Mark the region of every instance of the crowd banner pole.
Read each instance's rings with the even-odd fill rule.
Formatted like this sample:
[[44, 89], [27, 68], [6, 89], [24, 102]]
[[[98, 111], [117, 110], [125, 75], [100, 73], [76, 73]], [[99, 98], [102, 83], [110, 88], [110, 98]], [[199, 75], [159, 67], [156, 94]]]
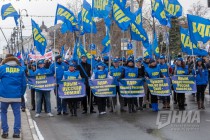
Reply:
[[55, 55], [55, 50], [56, 46], [55, 48], [56, 44], [56, 30], [54, 30], [54, 59], [55, 67], [54, 65], [55, 69], [55, 76], [54, 74], [56, 86], [55, 87], [56, 93], [55, 91], [56, 94], [56, 98], [58, 95], [58, 87], [56, 77], [56, 62], [55, 57], [56, 53]]

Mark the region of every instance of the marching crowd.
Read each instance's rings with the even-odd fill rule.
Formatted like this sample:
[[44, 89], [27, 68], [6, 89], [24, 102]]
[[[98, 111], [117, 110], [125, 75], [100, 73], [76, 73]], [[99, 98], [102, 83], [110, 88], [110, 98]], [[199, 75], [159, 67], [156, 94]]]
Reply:
[[[1, 115], [2, 119], [3, 139], [8, 137], [7, 111], [9, 104], [11, 104], [15, 118], [14, 133], [13, 137], [19, 137], [21, 124], [20, 113], [20, 108], [25, 112], [25, 107], [24, 94], [26, 90], [26, 86], [27, 76], [33, 76], [47, 74], [53, 74], [55, 77], [57, 85], [54, 91], [57, 103], [57, 115], [69, 115], [68, 107], [72, 116], [77, 116], [77, 109], [80, 102], [83, 109], [82, 114], [87, 114], [89, 105], [90, 109], [90, 113], [97, 113], [93, 105], [98, 105], [98, 111], [100, 115], [106, 114], [106, 107], [111, 112], [113, 112], [117, 104], [117, 99], [119, 96], [120, 110], [122, 112], [127, 112], [132, 113], [145, 108], [152, 108], [153, 111], [158, 111], [161, 107], [157, 105], [161, 103], [163, 104], [162, 109], [170, 109], [172, 99], [174, 104], [176, 104], [179, 110], [184, 110], [187, 103], [185, 99], [185, 93], [177, 93], [173, 91], [173, 98], [170, 98], [170, 96], [162, 97], [151, 94], [145, 81], [144, 87], [145, 93], [145, 97], [135, 98], [137, 97], [125, 98], [121, 98], [119, 85], [116, 85], [116, 91], [118, 96], [110, 98], [102, 97], [94, 97], [91, 90], [88, 80], [91, 79], [106, 79], [106, 78], [119, 80], [124, 78], [128, 79], [139, 78], [149, 79], [170, 77], [173, 75], [194, 75], [195, 77], [197, 89], [197, 93], [193, 94], [196, 98], [198, 109], [205, 109], [204, 100], [205, 90], [209, 82], [210, 63], [208, 57], [198, 57], [188, 56], [186, 61], [179, 55], [174, 61], [172, 65], [167, 63], [166, 57], [162, 55], [156, 60], [149, 56], [143, 57], [145, 58], [140, 57], [135, 60], [132, 55], [127, 58], [113, 58], [111, 61], [111, 66], [109, 67], [109, 56], [104, 56], [102, 60], [98, 57], [96, 66], [93, 69], [87, 61], [86, 55], [81, 55], [80, 61], [72, 60], [63, 60], [61, 55], [56, 56], [54, 62], [49, 60], [43, 60], [26, 62], [24, 66], [21, 66], [20, 62], [15, 56], [8, 54], [1, 64], [0, 69], [0, 87]], [[87, 96], [83, 98], [61, 99], [58, 94], [58, 89], [60, 81], [65, 79], [69, 80], [74, 79], [78, 79], [81, 78], [85, 79], [86, 94]], [[36, 90], [30, 87], [29, 86], [31, 93], [31, 110], [36, 111], [35, 117], [39, 117], [43, 109], [49, 117], [53, 117], [51, 109], [51, 91]]]

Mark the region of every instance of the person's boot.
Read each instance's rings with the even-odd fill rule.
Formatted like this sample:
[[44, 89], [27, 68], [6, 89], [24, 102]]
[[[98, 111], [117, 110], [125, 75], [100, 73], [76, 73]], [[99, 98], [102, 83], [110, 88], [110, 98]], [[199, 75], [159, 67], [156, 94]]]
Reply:
[[205, 101], [201, 101], [201, 109], [205, 109], [204, 102]]
[[0, 136], [3, 136], [1, 137], [5, 139], [8, 138], [8, 133], [4, 133]]
[[74, 116], [77, 116], [77, 109], [75, 107], [74, 112]]
[[134, 108], [134, 104], [132, 104], [132, 112], [135, 113], [136, 111], [135, 106]]
[[201, 105], [200, 101], [197, 101], [198, 109], [201, 109]]
[[132, 108], [131, 104], [128, 104], [129, 112], [130, 113], [132, 113]]
[[153, 103], [150, 105], [152, 106], [152, 110], [155, 111], [156, 111], [156, 107], [154, 106], [157, 104]]

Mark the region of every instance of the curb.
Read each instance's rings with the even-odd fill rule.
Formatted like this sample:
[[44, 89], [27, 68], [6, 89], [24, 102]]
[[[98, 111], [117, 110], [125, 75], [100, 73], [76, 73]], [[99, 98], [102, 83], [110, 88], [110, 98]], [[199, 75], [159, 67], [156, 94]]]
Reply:
[[26, 110], [26, 114], [29, 125], [29, 127], [30, 127], [33, 139], [34, 140], [40, 140], [37, 134], [33, 121], [29, 110], [27, 108]]

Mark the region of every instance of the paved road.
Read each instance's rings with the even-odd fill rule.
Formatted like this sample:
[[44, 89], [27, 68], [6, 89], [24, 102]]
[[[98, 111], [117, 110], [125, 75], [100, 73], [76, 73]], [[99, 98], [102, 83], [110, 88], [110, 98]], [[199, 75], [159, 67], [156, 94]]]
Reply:
[[[179, 139], [190, 140], [196, 140], [200, 139], [205, 140], [209, 140], [210, 134], [209, 132], [210, 128], [210, 105], [207, 101], [206, 110], [204, 111], [200, 111], [201, 121], [200, 123], [190, 124], [187, 126], [184, 124], [169, 125], [163, 128], [159, 129], [156, 124], [157, 114], [148, 109], [149, 110], [140, 111], [134, 114], [122, 113], [124, 114], [117, 113], [107, 114], [103, 116], [99, 116], [98, 114], [82, 115], [80, 110], [77, 117], [65, 116], [56, 116], [55, 103], [55, 98], [53, 93], [51, 97], [52, 103], [52, 107], [55, 117], [49, 118], [43, 113], [41, 118], [33, 118], [37, 124], [39, 129], [45, 140], [108, 140], [130, 140], [145, 139], [154, 140], [158, 139], [163, 140], [175, 140]], [[187, 109], [188, 110], [196, 111], [196, 105], [191, 95], [187, 99], [188, 104]], [[33, 117], [35, 112], [31, 112]], [[188, 130], [188, 129], [196, 128], [193, 130]]]

